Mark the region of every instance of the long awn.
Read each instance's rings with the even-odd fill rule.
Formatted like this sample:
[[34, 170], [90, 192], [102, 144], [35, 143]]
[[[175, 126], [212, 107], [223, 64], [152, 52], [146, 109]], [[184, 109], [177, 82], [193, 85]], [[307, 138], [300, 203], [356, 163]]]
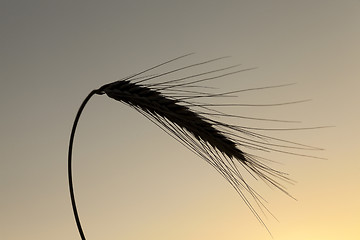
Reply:
[[[289, 84], [250, 88], [241, 90], [225, 92], [214, 92], [212, 87], [204, 85], [205, 82], [236, 74], [250, 69], [237, 69], [239, 65], [230, 66], [178, 77], [176, 73], [181, 73], [186, 69], [193, 69], [223, 58], [219, 58], [189, 65], [164, 72], [160, 74], [146, 75], [153, 70], [190, 55], [188, 54], [170, 60], [120, 80], [104, 85], [98, 89], [91, 91], [80, 106], [73, 124], [70, 138], [68, 154], [68, 177], [70, 194], [74, 216], [80, 236], [85, 240], [85, 235], [82, 228], [76, 206], [72, 176], [72, 152], [75, 133], [80, 116], [85, 106], [92, 96], [105, 94], [109, 97], [126, 104], [139, 112], [183, 145], [213, 166], [234, 188], [258, 220], [266, 227], [264, 223], [249, 199], [250, 196], [260, 209], [265, 209], [264, 200], [248, 183], [244, 174], [250, 175], [255, 179], [261, 179], [266, 183], [275, 187], [290, 196], [280, 181], [292, 182], [286, 173], [269, 166], [269, 160], [256, 155], [245, 152], [244, 148], [264, 152], [277, 152], [308, 157], [312, 156], [293, 151], [300, 150], [319, 150], [321, 149], [306, 145], [269, 136], [258, 132], [257, 130], [291, 130], [312, 129], [314, 128], [265, 128], [241, 126], [228, 123], [223, 119], [241, 119], [271, 122], [282, 122], [286, 123], [291, 121], [252, 117], [229, 114], [219, 110], [220, 107], [239, 106], [278, 106], [303, 102], [299, 101], [264, 104], [253, 104], [215, 103], [201, 102], [202, 99], [227, 98], [232, 97], [241, 92], [262, 90], [287, 86], [291, 84]], [[166, 77], [171, 80], [153, 81], [162, 77]]]

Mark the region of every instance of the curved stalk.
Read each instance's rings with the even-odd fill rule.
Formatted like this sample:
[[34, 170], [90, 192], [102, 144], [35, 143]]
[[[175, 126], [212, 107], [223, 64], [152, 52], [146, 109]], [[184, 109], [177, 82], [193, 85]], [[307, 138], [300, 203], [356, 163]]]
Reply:
[[68, 177], [70, 196], [74, 215], [78, 230], [82, 240], [86, 240], [84, 233], [82, 229], [80, 221], [77, 210], [74, 193], [73, 187], [72, 174], [72, 151], [74, 138], [77, 125], [81, 114], [85, 106], [90, 99], [94, 94], [99, 94], [99, 90], [92, 90], [84, 100], [79, 108], [73, 124], [69, 143], [68, 156]]

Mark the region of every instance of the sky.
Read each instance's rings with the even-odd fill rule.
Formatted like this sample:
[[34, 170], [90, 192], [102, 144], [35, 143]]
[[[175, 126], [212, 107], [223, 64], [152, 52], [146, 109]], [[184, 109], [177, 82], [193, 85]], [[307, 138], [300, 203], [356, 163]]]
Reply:
[[[360, 237], [360, 145], [360, 111], [358, 107], [360, 83], [360, 1], [353, 0], [279, 1], [250, 0], [226, 1], [196, 0], [186, 1], [10, 1], [2, 0], [0, 8], [1, 35], [0, 40], [0, 109], [1, 115], [0, 133], [0, 238], [8, 240], [33, 239], [80, 239], [72, 213], [67, 180], [67, 150], [71, 127], [77, 110], [82, 101], [91, 90], [175, 57], [192, 52], [196, 54], [174, 63], [174, 67], [224, 56], [232, 56], [221, 62], [214, 63], [211, 67], [238, 64], [256, 69], [216, 80], [221, 91], [290, 83], [297, 84], [284, 88], [247, 93], [234, 100], [240, 102], [263, 103], [312, 99], [310, 102], [274, 108], [233, 108], [230, 113], [301, 121], [298, 127], [319, 126], [335, 126], [330, 128], [303, 131], [269, 132], [271, 136], [279, 137], [326, 149], [311, 153], [326, 160], [271, 153], [270, 157], [278, 162], [296, 183], [286, 187], [296, 200], [272, 188], [260, 185], [258, 191], [269, 201], [266, 205], [277, 218], [260, 213], [273, 238], [252, 214], [234, 189], [207, 163], [188, 150], [134, 110], [105, 96], [95, 96], [88, 104], [80, 120], [74, 147], [74, 184], [79, 213], [87, 239], [179, 239], [196, 240], [274, 239], [278, 240], [293, 239], [323, 240], [341, 239], [354, 240]], [[244, 124], [240, 119], [238, 125]]]

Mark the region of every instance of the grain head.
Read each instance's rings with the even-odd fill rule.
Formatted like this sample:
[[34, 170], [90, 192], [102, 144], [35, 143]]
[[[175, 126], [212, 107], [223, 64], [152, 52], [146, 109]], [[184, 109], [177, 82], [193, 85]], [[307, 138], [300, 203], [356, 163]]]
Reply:
[[[243, 119], [259, 121], [287, 123], [292, 121], [279, 120], [268, 118], [260, 118], [245, 116], [240, 116], [218, 110], [217, 107], [226, 106], [240, 107], [245, 106], [278, 106], [297, 103], [302, 101], [291, 102], [256, 104], [244, 104], [229, 102], [223, 104], [202, 102], [202, 99], [215, 99], [232, 97], [242, 92], [253, 91], [260, 91], [275, 88], [288, 86], [289, 84], [250, 88], [227, 92], [215, 92], [204, 83], [240, 73], [251, 69], [238, 69], [238, 65], [223, 67], [196, 73], [186, 74], [179, 76], [175, 74], [220, 60], [220, 58], [184, 66], [166, 71], [160, 74], [145, 75], [158, 68], [175, 61], [188, 56], [184, 55], [125, 78], [105, 85], [91, 92], [82, 105], [75, 120], [69, 148], [69, 183], [73, 206], [75, 216], [81, 236], [85, 239], [76, 210], [75, 199], [73, 193], [71, 173], [71, 159], [72, 143], [77, 123], [82, 110], [89, 99], [95, 94], [101, 95], [105, 94], [112, 99], [119, 101], [135, 109], [154, 123], [190, 150], [213, 166], [235, 189], [259, 221], [266, 227], [250, 199], [254, 201], [256, 206], [262, 210], [267, 209], [261, 196], [248, 183], [245, 174], [255, 179], [264, 181], [266, 184], [274, 186], [290, 196], [281, 182], [291, 182], [287, 174], [268, 165], [269, 161], [259, 155], [247, 152], [246, 149], [259, 152], [274, 152], [311, 157], [301, 152], [307, 150], [321, 150], [317, 148], [269, 136], [257, 131], [266, 129], [258, 127], [249, 127], [228, 123], [225, 119]], [[277, 129], [280, 130], [291, 130], [303, 128]]]

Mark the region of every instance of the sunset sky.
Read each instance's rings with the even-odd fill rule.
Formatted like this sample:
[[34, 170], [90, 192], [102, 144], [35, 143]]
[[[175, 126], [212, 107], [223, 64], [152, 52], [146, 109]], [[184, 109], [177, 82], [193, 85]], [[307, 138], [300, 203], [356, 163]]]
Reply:
[[[196, 53], [170, 66], [175, 67], [224, 56], [232, 57], [211, 64], [210, 68], [242, 64], [243, 68], [257, 67], [256, 69], [215, 80], [218, 88], [225, 91], [290, 83], [297, 83], [285, 88], [249, 92], [230, 100], [239, 103], [270, 103], [281, 101], [312, 100], [301, 104], [269, 108], [232, 108], [228, 111], [233, 114], [301, 121], [293, 127], [335, 126], [323, 129], [298, 131], [266, 132], [271, 136], [278, 137], [326, 149], [309, 153], [326, 160], [271, 153], [270, 158], [279, 162], [280, 169], [286, 171], [296, 183], [285, 185], [296, 200], [263, 184], [256, 189], [268, 200], [266, 206], [276, 218], [259, 212], [275, 240], [360, 240], [360, 65], [360, 0], [270, 1], [253, 0], [129, 1], [3, 1], [0, 5], [0, 69], [0, 120], [0, 240], [49, 240], [80, 239], [72, 212], [67, 181], [67, 150], [71, 127], [78, 107], [91, 90], [175, 57], [192, 52]], [[212, 240], [273, 239], [253, 215], [233, 188], [210, 165], [188, 150], [134, 110], [103, 95], [92, 98], [81, 117], [75, 140], [73, 169], [75, 192], [80, 216], [87, 239]], [[236, 124], [240, 126], [245, 123], [239, 118]], [[266, 126], [253, 121], [252, 126]]]

